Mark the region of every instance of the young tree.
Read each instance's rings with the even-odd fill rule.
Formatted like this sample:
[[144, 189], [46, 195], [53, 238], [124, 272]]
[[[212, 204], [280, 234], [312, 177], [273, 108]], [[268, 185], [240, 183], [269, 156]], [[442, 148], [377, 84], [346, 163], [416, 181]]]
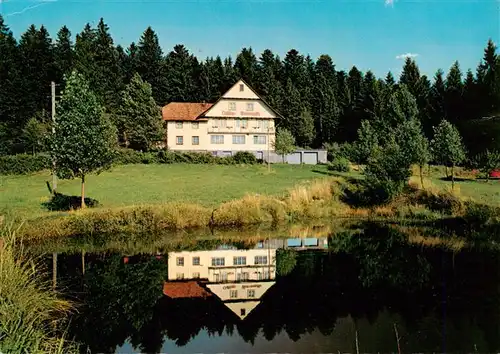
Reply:
[[282, 155], [283, 163], [285, 163], [285, 155], [289, 154], [295, 151], [295, 139], [291, 132], [285, 128], [277, 130], [276, 136], [273, 147], [276, 152], [277, 153]]
[[41, 122], [35, 117], [31, 117], [28, 121], [23, 129], [22, 137], [23, 143], [24, 141], [25, 146], [31, 150], [33, 155], [35, 154], [37, 150], [42, 148], [47, 131], [47, 126]]
[[110, 166], [113, 160], [116, 143], [116, 129], [104, 114], [103, 108], [99, 104], [96, 96], [92, 91], [82, 75], [74, 71], [66, 82], [66, 87], [57, 107], [57, 118], [51, 152], [56, 162], [58, 176], [62, 178], [81, 178], [81, 207], [85, 208], [85, 177], [91, 173], [98, 173]]
[[434, 128], [434, 137], [431, 143], [431, 147], [433, 156], [437, 162], [451, 168], [452, 190], [454, 187], [454, 167], [464, 161], [466, 157], [465, 150], [460, 134], [456, 127], [454, 126], [446, 120], [442, 120], [438, 126]]
[[354, 151], [356, 155], [355, 157], [358, 164], [366, 163], [375, 150], [379, 145], [379, 138], [375, 130], [369, 121], [365, 120], [361, 122], [361, 126], [358, 130], [358, 140], [355, 142], [353, 151]]
[[301, 114], [297, 122], [297, 126], [295, 130], [296, 132], [296, 139], [299, 146], [306, 147], [310, 146], [314, 138], [315, 134], [314, 120], [309, 110], [308, 109], [304, 109]]
[[423, 178], [423, 167], [430, 161], [431, 157], [429, 147], [429, 143], [423, 132], [420, 122], [417, 118], [412, 118], [399, 126], [396, 130], [396, 140], [408, 162], [412, 164], [417, 164], [419, 167], [419, 172], [422, 188], [424, 187]]
[[142, 80], [139, 74], [135, 74], [122, 95], [119, 115], [121, 119], [120, 132], [132, 148], [139, 150], [149, 150], [155, 142], [161, 140], [163, 132], [161, 113], [152, 96], [152, 90], [150, 84]]

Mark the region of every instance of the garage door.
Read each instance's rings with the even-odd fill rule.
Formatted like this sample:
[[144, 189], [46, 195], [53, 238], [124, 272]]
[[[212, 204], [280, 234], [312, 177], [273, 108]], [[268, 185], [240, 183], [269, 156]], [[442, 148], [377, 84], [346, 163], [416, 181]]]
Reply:
[[317, 152], [304, 152], [304, 161], [302, 161], [306, 164], [317, 164], [318, 162], [318, 156]]
[[289, 164], [301, 164], [301, 154], [302, 153], [299, 152], [295, 153], [287, 155], [286, 160]]

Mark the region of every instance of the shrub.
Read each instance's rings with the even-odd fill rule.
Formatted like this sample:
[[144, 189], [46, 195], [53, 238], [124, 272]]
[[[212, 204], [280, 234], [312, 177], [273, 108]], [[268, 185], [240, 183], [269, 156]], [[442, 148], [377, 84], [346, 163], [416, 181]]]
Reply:
[[252, 153], [247, 151], [238, 151], [232, 156], [235, 163], [240, 164], [256, 164], [257, 160], [256, 156]]
[[341, 172], [350, 172], [351, 169], [350, 166], [349, 160], [344, 157], [335, 157], [328, 165], [328, 170], [332, 171]]
[[328, 161], [332, 161], [336, 158], [344, 158], [348, 160], [354, 160], [356, 156], [356, 155], [353, 151], [354, 148], [352, 144], [345, 142], [347, 143], [340, 144], [336, 143], [330, 144], [325, 144], [325, 147], [327, 151], [327, 159]]
[[5, 175], [17, 175], [28, 174], [44, 170], [45, 169], [51, 169], [52, 163], [50, 156], [46, 154], [39, 154], [35, 155], [27, 154], [18, 154], [16, 155], [9, 155], [0, 157], [0, 174]]
[[116, 156], [114, 162], [116, 164], [139, 164], [143, 163], [143, 153], [140, 152], [132, 149], [118, 149], [116, 152]]

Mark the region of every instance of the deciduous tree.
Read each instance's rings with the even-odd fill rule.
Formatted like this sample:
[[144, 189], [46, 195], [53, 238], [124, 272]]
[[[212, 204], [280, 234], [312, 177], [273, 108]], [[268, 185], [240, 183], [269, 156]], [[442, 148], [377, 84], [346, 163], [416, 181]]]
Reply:
[[116, 129], [107, 118], [97, 98], [82, 75], [77, 73], [73, 72], [66, 82], [66, 87], [57, 106], [57, 122], [55, 126], [55, 135], [53, 139], [51, 152], [56, 161], [57, 173], [61, 178], [81, 178], [81, 206], [85, 208], [85, 177], [92, 173], [98, 173], [112, 165], [116, 143]]
[[278, 154], [282, 155], [283, 163], [285, 163], [285, 155], [289, 154], [295, 151], [295, 139], [291, 132], [285, 128], [277, 129], [276, 136], [274, 143], [274, 149]]

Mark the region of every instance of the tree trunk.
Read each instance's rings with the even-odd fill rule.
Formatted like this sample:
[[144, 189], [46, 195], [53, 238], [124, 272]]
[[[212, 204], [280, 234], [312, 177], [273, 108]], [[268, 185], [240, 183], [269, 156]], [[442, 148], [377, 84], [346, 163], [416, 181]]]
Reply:
[[422, 189], [426, 189], [424, 188], [423, 173], [423, 167], [421, 164], [419, 167], [420, 177], [421, 185]]
[[55, 290], [57, 286], [57, 258], [58, 254], [57, 253], [53, 253], [53, 262], [52, 279], [53, 277], [52, 281], [53, 289]]
[[81, 257], [82, 265], [82, 274], [85, 275], [85, 251], [82, 251]]
[[451, 171], [451, 176], [452, 186], [452, 190], [454, 190], [454, 164], [452, 164]]
[[81, 179], [81, 209], [84, 209], [85, 207], [85, 176], [83, 175]]
[[282, 155], [283, 164], [285, 164], [285, 154]]

